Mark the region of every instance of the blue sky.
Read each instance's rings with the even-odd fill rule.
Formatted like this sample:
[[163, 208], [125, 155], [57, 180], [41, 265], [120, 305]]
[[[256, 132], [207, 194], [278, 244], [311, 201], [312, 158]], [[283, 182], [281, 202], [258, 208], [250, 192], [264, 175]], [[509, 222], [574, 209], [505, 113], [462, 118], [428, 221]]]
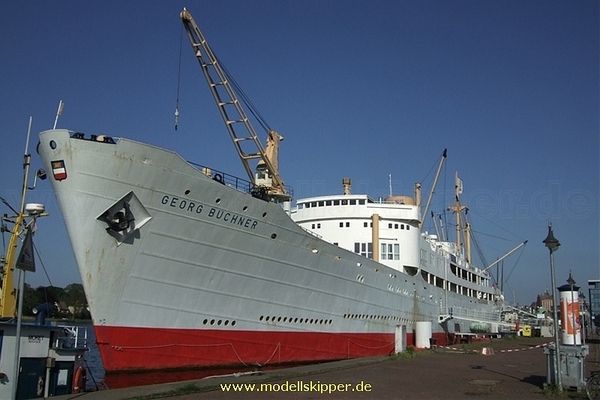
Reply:
[[[414, 182], [422, 181], [426, 192], [430, 189], [436, 162], [445, 147], [449, 155], [432, 209], [439, 214], [450, 204], [454, 172], [458, 170], [464, 184], [463, 201], [470, 205], [469, 217], [488, 263], [526, 239], [529, 245], [504, 262], [506, 298], [528, 304], [550, 287], [549, 252], [542, 244], [550, 218], [562, 246], [555, 255], [557, 282], [561, 286], [572, 269], [574, 279], [587, 292], [587, 279], [599, 279], [599, 7], [597, 1], [404, 1], [272, 1], [266, 0], [81, 2], [68, 0], [59, 2], [27, 1], [0, 4], [0, 132], [2, 143], [0, 194], [16, 207], [22, 178], [22, 159], [29, 116], [33, 116], [32, 150], [39, 132], [52, 127], [59, 100], [66, 104], [57, 126], [84, 132], [127, 137], [176, 150], [187, 159], [244, 177], [244, 172], [185, 36], [182, 49], [178, 131], [174, 130], [181, 35], [179, 13], [184, 6], [190, 10], [214, 50], [268, 122], [285, 137], [280, 149], [280, 171], [286, 183], [294, 187], [296, 198], [341, 192], [341, 177], [353, 178], [353, 193], [366, 192], [375, 198], [389, 194], [389, 173], [395, 194], [412, 194]], [[27, 201], [45, 203], [52, 216], [40, 221], [36, 244], [53, 285], [61, 286], [80, 281], [64, 227], [48, 182], [42, 182]], [[37, 273], [28, 275], [27, 282], [34, 286], [49, 284], [39, 261]], [[41, 165], [33, 150], [33, 169]]]

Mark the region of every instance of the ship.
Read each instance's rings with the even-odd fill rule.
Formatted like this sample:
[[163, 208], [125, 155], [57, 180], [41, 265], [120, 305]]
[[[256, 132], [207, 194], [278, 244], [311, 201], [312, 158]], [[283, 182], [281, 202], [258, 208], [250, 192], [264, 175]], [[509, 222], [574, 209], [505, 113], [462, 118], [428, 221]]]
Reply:
[[[468, 334], [473, 323], [488, 324], [490, 333], [500, 332], [503, 297], [487, 266], [480, 269], [470, 260], [464, 242], [468, 228], [460, 198], [462, 183], [457, 174], [455, 212], [462, 240], [452, 241], [422, 229], [433, 191], [424, 207], [419, 183], [410, 196], [392, 196], [382, 199], [352, 193], [351, 179], [345, 177], [339, 194], [298, 199], [293, 206], [291, 189], [284, 184], [278, 169], [278, 147], [283, 137], [269, 128], [264, 148], [222, 67], [190, 14], [185, 8], [180, 15], [193, 48], [249, 179], [241, 178], [214, 168], [187, 161], [174, 151], [126, 138], [56, 129], [40, 132], [38, 148], [65, 223], [85, 291], [103, 364], [107, 372], [121, 371], [279, 365], [393, 354], [412, 346], [419, 348], [451, 342], [459, 335]], [[440, 158], [438, 171], [446, 157], [445, 150]]]

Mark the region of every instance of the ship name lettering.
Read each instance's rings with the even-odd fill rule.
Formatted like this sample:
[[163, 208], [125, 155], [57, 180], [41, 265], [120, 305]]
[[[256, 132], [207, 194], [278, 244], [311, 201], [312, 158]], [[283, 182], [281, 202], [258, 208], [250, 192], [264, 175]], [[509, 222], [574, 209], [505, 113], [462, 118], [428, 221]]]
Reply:
[[189, 212], [194, 212], [200, 214], [203, 210], [203, 205], [195, 203], [191, 201], [188, 201], [184, 199], [180, 199], [176, 197], [171, 197], [166, 195], [162, 197], [161, 203], [165, 205], [169, 204], [169, 206], [174, 208], [178, 208], [182, 210], [186, 210]]
[[258, 222], [250, 218], [245, 217], [235, 214], [230, 213], [216, 208], [211, 208], [207, 215], [210, 217], [213, 217], [217, 219], [222, 219], [225, 221], [242, 226], [246, 228], [252, 229], [256, 229]]
[[[218, 219], [250, 229], [256, 229], [259, 221], [233, 213], [222, 210], [217, 208], [211, 207], [206, 215], [209, 217]], [[204, 208], [204, 205], [200, 203], [196, 203], [185, 199], [181, 199], [177, 197], [172, 197], [168, 195], [164, 195], [161, 200], [161, 204], [165, 205], [192, 213], [201, 214]]]

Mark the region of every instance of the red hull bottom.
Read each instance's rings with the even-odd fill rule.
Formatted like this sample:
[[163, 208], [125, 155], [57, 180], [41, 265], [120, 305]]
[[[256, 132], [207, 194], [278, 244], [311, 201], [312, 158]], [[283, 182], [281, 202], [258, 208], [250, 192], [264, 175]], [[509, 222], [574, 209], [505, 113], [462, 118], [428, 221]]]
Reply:
[[[395, 350], [395, 337], [393, 333], [343, 333], [247, 331], [202, 330], [180, 329], [95, 326], [96, 336], [104, 367], [107, 372], [145, 370], [157, 370], [208, 367], [257, 366], [334, 360], [393, 354]], [[407, 344], [413, 344], [413, 333], [408, 333]]]

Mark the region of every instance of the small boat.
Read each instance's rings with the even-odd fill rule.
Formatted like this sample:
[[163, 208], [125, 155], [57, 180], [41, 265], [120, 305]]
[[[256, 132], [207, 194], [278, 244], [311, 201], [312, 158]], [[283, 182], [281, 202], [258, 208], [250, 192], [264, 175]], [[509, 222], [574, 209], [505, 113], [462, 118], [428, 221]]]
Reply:
[[[33, 203], [25, 204], [28, 189], [28, 176], [31, 157], [26, 148], [24, 158], [24, 177], [21, 204], [19, 209], [11, 208], [15, 215], [4, 214], [2, 221], [3, 232], [10, 231], [10, 237], [5, 256], [0, 259], [2, 264], [0, 314], [0, 399], [25, 399], [47, 397], [84, 392], [86, 383], [86, 372], [83, 355], [87, 350], [87, 332], [85, 327], [47, 324], [46, 319], [52, 308], [52, 304], [42, 303], [33, 310], [36, 315], [35, 322], [23, 322], [21, 317], [23, 300], [23, 286], [26, 271], [35, 272], [35, 263], [32, 236], [36, 219], [46, 215], [42, 204]], [[36, 177], [45, 178], [45, 172], [40, 169]], [[14, 285], [15, 272], [18, 272], [19, 284]], [[22, 241], [20, 252], [16, 252], [20, 241]], [[12, 224], [12, 229], [9, 230], [5, 224]], [[8, 204], [3, 198], [3, 203]]]

